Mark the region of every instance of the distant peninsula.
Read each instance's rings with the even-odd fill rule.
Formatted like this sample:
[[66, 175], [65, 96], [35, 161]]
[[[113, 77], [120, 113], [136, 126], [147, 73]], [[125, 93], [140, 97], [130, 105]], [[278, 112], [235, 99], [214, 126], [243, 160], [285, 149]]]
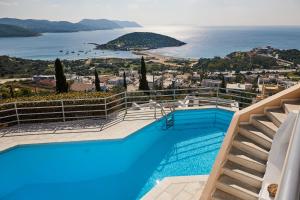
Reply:
[[38, 36], [41, 34], [32, 31], [25, 28], [20, 27], [12, 25], [0, 24], [0, 37], [29, 37]]
[[[138, 23], [131, 21], [110, 20], [106, 19], [84, 19], [76, 23], [65, 21], [53, 21], [45, 20], [27, 19], [5, 18], [0, 18], [0, 24], [7, 25], [15, 26], [21, 28], [26, 29], [33, 32], [40, 33], [50, 33], [73, 32], [84, 31], [105, 30], [118, 29], [130, 27], [142, 27]], [[9, 38], [12, 35], [8, 35]]]
[[120, 50], [124, 51], [137, 50], [145, 50], [161, 48], [166, 47], [175, 47], [184, 45], [187, 44], [183, 42], [171, 37], [155, 33], [147, 32], [134, 32], [132, 33], [126, 34], [120, 37], [105, 44], [98, 45], [97, 44], [96, 49], [109, 50]]

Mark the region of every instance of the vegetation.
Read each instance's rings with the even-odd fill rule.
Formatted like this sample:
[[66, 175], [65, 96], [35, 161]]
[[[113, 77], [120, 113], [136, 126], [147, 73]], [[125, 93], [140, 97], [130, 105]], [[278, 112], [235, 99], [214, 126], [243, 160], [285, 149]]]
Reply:
[[[64, 67], [65, 73], [71, 74], [75, 74], [81, 76], [90, 76], [94, 75], [94, 69], [96, 69], [103, 74], [116, 74], [121, 69], [131, 69], [138, 70], [140, 67], [140, 59], [133, 59], [111, 58], [96, 58], [91, 60], [87, 65], [86, 60], [63, 60]], [[54, 61], [34, 60], [24, 59], [20, 58], [16, 58], [5, 56], [0, 56], [0, 78], [25, 78], [30, 77], [30, 78], [34, 75], [41, 75], [39, 74], [48, 75], [52, 75], [55, 73], [54, 66]], [[162, 64], [153, 63], [149, 63], [149, 70], [156, 70], [161, 68]]]
[[250, 55], [246, 52], [235, 52], [228, 55], [224, 58], [219, 57], [209, 58], [203, 58], [199, 59], [198, 63], [193, 67], [202, 71], [209, 71], [213, 72], [220, 71], [229, 71], [227, 70], [234, 71], [248, 70], [259, 69], [272, 69], [276, 68], [277, 64], [275, 58], [261, 56], [259, 55]]
[[258, 85], [258, 81], [260, 76], [258, 74], [257, 76], [254, 80], [252, 84], [252, 92], [256, 92], [254, 93], [258, 92], [259, 86]]
[[37, 33], [32, 31], [25, 28], [20, 27], [12, 25], [0, 24], [0, 37], [31, 37], [41, 35]]
[[0, 104], [13, 102], [36, 101], [42, 101], [61, 100], [65, 100], [72, 99], [70, 100], [79, 99], [84, 99], [103, 98], [108, 97], [112, 95], [114, 93], [110, 92], [71, 92], [67, 93], [63, 93], [57, 94], [53, 93], [44, 95], [37, 95], [25, 97], [24, 96], [20, 97], [16, 96], [17, 97], [13, 98], [0, 99]]
[[140, 75], [140, 79], [139, 90], [149, 90], [148, 82], [146, 77], [146, 73], [147, 73], [146, 67], [144, 59], [144, 57], [142, 57], [141, 60], [141, 66]]
[[56, 92], [59, 93], [67, 93], [68, 91], [68, 84], [66, 80], [66, 78], [64, 74], [63, 66], [60, 60], [58, 59], [56, 59], [55, 64], [55, 69], [56, 85]]
[[95, 68], [95, 88], [97, 92], [100, 92], [101, 90], [99, 76], [97, 71]]
[[296, 64], [300, 64], [300, 51], [296, 49], [291, 49], [289, 50], [277, 50], [276, 53], [278, 53], [280, 59], [286, 60], [292, 62]]
[[127, 90], [127, 86], [126, 75], [125, 70], [123, 73], [123, 86], [125, 90]]
[[120, 37], [105, 44], [99, 45], [98, 44], [97, 49], [121, 50], [138, 50], [153, 49], [165, 47], [169, 47], [180, 46], [185, 45], [185, 43], [175, 39], [168, 36], [163, 35], [154, 33], [144, 32], [136, 32], [132, 33], [126, 34]]

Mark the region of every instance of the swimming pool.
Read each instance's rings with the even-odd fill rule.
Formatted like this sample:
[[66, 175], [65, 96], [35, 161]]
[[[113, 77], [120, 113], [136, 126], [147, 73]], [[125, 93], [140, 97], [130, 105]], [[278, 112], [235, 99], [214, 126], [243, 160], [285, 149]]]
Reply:
[[116, 200], [120, 199], [125, 200], [139, 199], [154, 187], [157, 181], [169, 176], [203, 175], [209, 174], [234, 112], [217, 109], [206, 109], [202, 110], [175, 111], [175, 125], [168, 129], [164, 129], [165, 121], [159, 120], [145, 127], [123, 140], [118, 140], [51, 144], [22, 146], [0, 153], [0, 200], [47, 200], [58, 199], [69, 200], [95, 199]]

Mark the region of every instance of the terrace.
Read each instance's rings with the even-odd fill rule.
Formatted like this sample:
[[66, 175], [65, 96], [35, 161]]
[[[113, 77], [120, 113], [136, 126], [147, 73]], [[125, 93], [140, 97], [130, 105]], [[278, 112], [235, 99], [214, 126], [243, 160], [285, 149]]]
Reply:
[[[251, 175], [237, 172], [238, 169], [228, 168], [228, 158], [232, 162], [237, 161], [230, 158], [232, 146], [262, 159], [268, 161], [269, 157], [265, 155], [266, 150], [257, 150], [243, 145], [244, 141], [235, 142], [237, 133], [242, 131], [240, 123], [250, 120], [251, 124], [258, 126], [259, 130], [266, 130], [267, 134], [274, 134], [273, 130], [268, 130], [258, 123], [264, 123], [256, 117], [266, 115], [276, 127], [275, 132], [279, 132], [281, 124], [285, 124], [285, 111], [279, 118], [276, 110], [283, 106], [293, 109], [298, 109], [297, 102], [288, 104], [286, 100], [298, 100], [299, 96], [300, 86], [296, 86], [255, 104], [255, 94], [240, 91], [217, 88], [195, 88], [172, 90], [157, 90], [133, 92], [124, 92], [104, 98], [86, 99], [71, 99], [51, 101], [17, 102], [0, 105], [0, 120], [1, 126], [0, 151], [6, 152], [7, 150], [21, 145], [86, 141], [101, 141], [122, 140], [155, 122], [160, 121], [166, 126], [170, 123], [177, 124], [177, 117], [171, 119], [175, 111], [184, 110], [195, 110], [213, 108], [218, 108], [237, 111], [234, 116], [209, 177], [205, 176], [182, 176], [165, 178], [142, 198], [147, 199], [170, 199], [174, 198], [183, 199], [210, 199], [258, 199], [262, 195], [267, 196], [266, 190], [267, 184], [264, 180], [264, 174], [268, 174], [270, 166], [266, 166], [260, 171], [260, 167], [251, 170], [257, 170], [261, 172], [260, 178], [255, 178]], [[271, 146], [273, 141], [281, 141], [272, 136], [272, 140], [268, 139], [269, 143], [264, 140], [254, 140], [246, 142], [260, 146], [266, 145], [269, 156], [273, 150]], [[231, 184], [227, 179], [223, 180], [224, 175], [234, 180], [239, 179], [252, 182], [249, 186], [238, 183]], [[291, 163], [290, 154], [285, 152], [282, 156], [282, 160], [288, 160], [284, 163]], [[271, 180], [281, 185], [281, 181], [291, 184], [292, 180], [281, 179], [283, 180]], [[285, 187], [279, 187], [280, 196], [284, 194]], [[279, 174], [287, 173], [286, 167], [282, 167]], [[289, 138], [298, 137], [294, 130]], [[244, 129], [244, 137], [251, 134]], [[290, 168], [295, 167], [295, 164], [285, 164]], [[256, 193], [248, 188], [257, 188]], [[245, 163], [238, 161], [238, 165], [245, 165]], [[260, 188], [263, 192], [259, 194]], [[292, 112], [289, 109], [286, 113]], [[251, 163], [247, 162], [246, 167]], [[275, 105], [275, 111], [269, 109], [274, 109]]]

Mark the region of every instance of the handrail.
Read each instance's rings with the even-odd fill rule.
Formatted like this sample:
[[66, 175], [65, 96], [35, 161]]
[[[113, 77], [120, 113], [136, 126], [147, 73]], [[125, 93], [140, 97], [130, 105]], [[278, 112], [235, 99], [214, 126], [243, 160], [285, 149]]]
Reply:
[[[175, 108], [174, 104], [169, 104], [170, 113], [167, 114], [165, 110], [164, 109], [163, 105], [159, 103], [156, 103], [156, 105], [159, 105], [161, 109], [161, 113], [166, 122], [166, 128], [168, 128], [169, 124], [169, 122], [168, 115], [172, 114], [172, 124], [171, 126], [175, 125], [174, 124], [174, 119], [173, 112], [175, 112]], [[170, 106], [171, 105], [173, 106]]]
[[299, 155], [300, 149], [300, 115], [298, 110], [297, 116], [293, 130], [290, 140], [286, 158], [285, 161], [282, 174], [281, 175], [281, 179], [275, 200], [298, 200], [300, 197], [300, 159]]
[[[201, 101], [201, 105], [227, 105], [225, 101], [230, 99], [237, 102], [244, 107], [250, 104], [251, 98], [247, 97], [242, 97], [242, 93], [247, 93], [245, 92], [237, 91], [232, 94], [233, 90], [228, 91], [223, 98], [221, 95], [224, 95], [219, 91], [223, 88], [209, 87], [200, 87], [196, 88], [174, 89], [126, 92], [119, 93], [103, 98], [91, 98], [89, 99], [84, 97], [76, 99], [48, 100], [50, 101], [43, 100], [39, 101], [23, 101], [1, 104], [0, 105], [0, 128], [2, 124], [11, 124], [12, 120], [16, 120], [21, 123], [25, 115], [29, 117], [25, 119], [29, 121], [32, 114], [32, 121], [35, 121], [37, 117], [33, 116], [39, 113], [45, 115], [52, 113], [52, 117], [60, 121], [62, 115], [64, 122], [67, 116], [64, 115], [70, 112], [76, 113], [77, 111], [76, 117], [85, 117], [79, 113], [84, 113], [102, 110], [106, 118], [109, 113], [122, 107], [120, 104], [124, 105], [125, 101], [125, 108], [133, 102], [140, 103], [147, 103], [150, 99], [154, 99], [155, 102], [168, 103], [174, 102], [173, 109], [178, 101], [181, 100], [186, 96], [193, 96]], [[9, 115], [15, 115], [14, 119], [7, 117]], [[40, 120], [46, 121], [46, 118], [42, 117]], [[57, 116], [53, 116], [56, 112]], [[193, 105], [192, 103], [187, 105]]]

